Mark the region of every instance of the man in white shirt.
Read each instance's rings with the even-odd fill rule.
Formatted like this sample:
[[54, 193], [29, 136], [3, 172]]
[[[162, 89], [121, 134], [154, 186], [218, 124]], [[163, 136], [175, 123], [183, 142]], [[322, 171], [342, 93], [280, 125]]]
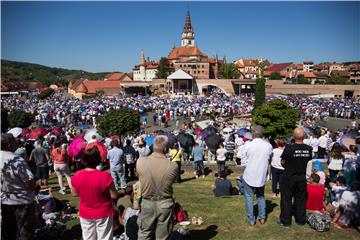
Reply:
[[244, 145], [244, 154], [245, 162], [247, 162], [243, 177], [243, 181], [245, 200], [245, 205], [249, 224], [254, 225], [256, 220], [253, 211], [253, 206], [254, 194], [256, 194], [258, 207], [259, 216], [259, 220], [260, 224], [264, 224], [266, 216], [264, 191], [268, 167], [272, 152], [272, 148], [271, 144], [267, 141], [263, 139], [264, 130], [263, 127], [255, 125], [252, 129], [252, 133], [253, 139], [252, 141]]

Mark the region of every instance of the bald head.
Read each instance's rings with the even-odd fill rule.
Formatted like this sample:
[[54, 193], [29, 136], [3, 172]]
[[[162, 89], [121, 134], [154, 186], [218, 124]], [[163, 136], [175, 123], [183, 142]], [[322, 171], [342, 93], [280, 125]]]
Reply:
[[293, 137], [294, 135], [295, 142], [302, 142], [304, 138], [305, 133], [303, 128], [295, 128], [293, 132]]

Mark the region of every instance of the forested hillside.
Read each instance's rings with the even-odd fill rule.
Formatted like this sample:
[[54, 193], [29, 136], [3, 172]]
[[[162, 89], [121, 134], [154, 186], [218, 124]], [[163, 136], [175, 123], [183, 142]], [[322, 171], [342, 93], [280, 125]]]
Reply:
[[73, 70], [61, 68], [50, 67], [42, 65], [23, 62], [11, 61], [5, 60], [1, 60], [1, 78], [6, 79], [10, 79], [14, 81], [25, 82], [40, 82], [44, 86], [48, 86], [52, 84], [56, 84], [62, 86], [66, 86], [70, 80], [76, 80], [82, 77], [90, 79], [103, 79], [107, 72], [94, 73], [88, 72], [81, 70]]

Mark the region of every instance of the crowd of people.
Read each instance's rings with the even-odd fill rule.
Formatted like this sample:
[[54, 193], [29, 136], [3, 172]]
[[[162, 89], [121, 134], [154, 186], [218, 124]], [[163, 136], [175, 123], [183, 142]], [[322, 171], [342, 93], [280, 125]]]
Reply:
[[[279, 225], [285, 227], [291, 226], [293, 213], [298, 226], [307, 222], [315, 229], [320, 229], [317, 219], [327, 218], [338, 228], [359, 226], [360, 214], [360, 172], [360, 140], [355, 126], [351, 130], [331, 132], [323, 129], [307, 132], [302, 128], [295, 128], [292, 139], [265, 139], [262, 126], [252, 126], [251, 130], [236, 131], [216, 122], [212, 115], [231, 116], [251, 113], [254, 99], [252, 95], [235, 96], [179, 97], [130, 97], [86, 100], [68, 99], [64, 94], [56, 93], [47, 100], [17, 96], [2, 99], [2, 106], [10, 110], [19, 109], [34, 113], [36, 124], [49, 128], [61, 127], [58, 132], [51, 131], [47, 134], [41, 134], [35, 139], [30, 139], [28, 134], [2, 134], [1, 139], [1, 203], [2, 221], [2, 238], [7, 239], [31, 239], [36, 228], [43, 224], [51, 224], [70, 215], [69, 206], [54, 198], [48, 180], [50, 175], [56, 175], [60, 195], [70, 194], [80, 198], [79, 215], [83, 239], [139, 239], [169, 239], [172, 232], [174, 214], [173, 183], [181, 183], [182, 164], [193, 161], [195, 178], [207, 177], [209, 169], [204, 169], [204, 162], [216, 161], [216, 177], [213, 189], [215, 197], [237, 194], [244, 195], [248, 224], [257, 224], [253, 208], [254, 195], [257, 199], [259, 224], [266, 224], [265, 183], [271, 179], [273, 196], [281, 198]], [[76, 127], [87, 124], [96, 127], [96, 118], [113, 108], [117, 108], [128, 107], [143, 113], [152, 112], [156, 117], [164, 115], [166, 119], [175, 120], [182, 117], [189, 121], [169, 132], [145, 133], [124, 138], [112, 137], [107, 141], [96, 133], [85, 139], [87, 131]], [[275, 97], [288, 101], [290, 105], [301, 110], [304, 119], [331, 116], [349, 118], [357, 117], [360, 103], [353, 99], [314, 99], [302, 97]], [[233, 165], [237, 165], [244, 171], [236, 180], [238, 188], [234, 188], [227, 178]], [[213, 119], [205, 129], [195, 127], [195, 119], [198, 115]], [[75, 156], [70, 149], [79, 138], [82, 144]], [[344, 140], [350, 135], [351, 144]], [[64, 175], [68, 186], [64, 182]], [[324, 169], [325, 165], [329, 174]]]

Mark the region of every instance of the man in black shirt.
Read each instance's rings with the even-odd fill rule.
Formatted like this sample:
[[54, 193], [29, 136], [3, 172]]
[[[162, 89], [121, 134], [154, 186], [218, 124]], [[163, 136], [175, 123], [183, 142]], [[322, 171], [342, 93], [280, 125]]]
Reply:
[[[304, 225], [306, 220], [306, 168], [307, 164], [312, 158], [312, 147], [309, 146], [303, 143], [304, 135], [304, 130], [301, 128], [296, 128], [293, 133], [295, 141], [294, 145], [287, 145], [284, 150], [281, 156], [282, 161], [281, 162], [285, 169], [281, 185], [281, 211], [279, 224], [282, 226], [290, 226], [291, 224], [292, 213], [294, 212], [295, 220], [298, 225]], [[293, 207], [293, 198], [294, 200], [294, 210]]]

